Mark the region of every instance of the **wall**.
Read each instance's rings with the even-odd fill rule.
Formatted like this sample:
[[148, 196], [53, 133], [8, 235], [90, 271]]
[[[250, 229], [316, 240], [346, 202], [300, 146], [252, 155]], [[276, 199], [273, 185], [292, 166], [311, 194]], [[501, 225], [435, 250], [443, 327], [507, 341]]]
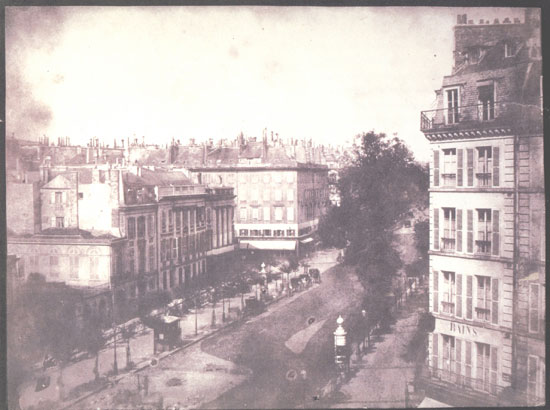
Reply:
[[26, 184], [28, 183], [18, 183], [8, 182], [6, 188], [6, 209], [7, 229], [18, 234], [33, 234], [39, 232], [40, 228], [40, 193], [38, 183]]

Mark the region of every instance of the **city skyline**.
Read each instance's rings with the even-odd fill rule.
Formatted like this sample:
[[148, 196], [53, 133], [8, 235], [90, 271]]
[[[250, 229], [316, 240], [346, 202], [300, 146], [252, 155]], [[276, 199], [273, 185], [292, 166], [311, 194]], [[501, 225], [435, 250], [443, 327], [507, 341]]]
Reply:
[[275, 131], [284, 139], [311, 139], [317, 144], [340, 144], [363, 132], [373, 130], [397, 135], [409, 145], [419, 160], [427, 161], [429, 150], [418, 125], [418, 112], [434, 102], [433, 90], [440, 88], [442, 76], [449, 74], [452, 58], [452, 28], [458, 14], [466, 14], [477, 23], [480, 18], [522, 18], [524, 9], [476, 8], [376, 8], [240, 7], [7, 7], [6, 14], [7, 135], [36, 140], [45, 134], [54, 142], [57, 137], [70, 137], [72, 143], [84, 145], [94, 136], [109, 143], [115, 138], [145, 138], [149, 143], [166, 144], [174, 138], [182, 141], [233, 138], [240, 133], [260, 137], [264, 128]]

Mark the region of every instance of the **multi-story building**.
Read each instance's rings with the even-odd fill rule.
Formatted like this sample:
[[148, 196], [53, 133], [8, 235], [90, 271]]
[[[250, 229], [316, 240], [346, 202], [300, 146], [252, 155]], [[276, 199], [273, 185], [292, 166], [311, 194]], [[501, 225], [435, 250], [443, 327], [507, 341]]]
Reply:
[[461, 14], [455, 27], [454, 67], [451, 75], [444, 77], [442, 88], [436, 92], [439, 109], [421, 112], [421, 128], [432, 147], [432, 164], [430, 171], [430, 285], [429, 308], [435, 319], [435, 328], [429, 338], [429, 369], [426, 387], [430, 395], [455, 405], [495, 405], [544, 403], [545, 370], [545, 303], [545, 228], [542, 114], [542, 87], [540, 45], [540, 17], [537, 10], [526, 9], [525, 21], [505, 19], [503, 23], [483, 21], [476, 25]]
[[[36, 196], [31, 189], [23, 190], [28, 201], [39, 198], [39, 232], [33, 234], [33, 224], [16, 223], [17, 229], [8, 236], [8, 251], [19, 258], [26, 276], [34, 272], [43, 274], [49, 281], [61, 281], [75, 287], [98, 288], [105, 287], [113, 291], [119, 316], [125, 317], [132, 314], [140, 297], [151, 291], [162, 290], [176, 292], [185, 286], [197, 283], [197, 278], [207, 271], [207, 253], [216, 254], [228, 252], [234, 249], [227, 244], [233, 231], [233, 188], [212, 190], [193, 183], [181, 173], [147, 170], [137, 166], [128, 168], [90, 165], [70, 167], [47, 167], [41, 171], [45, 179]], [[20, 211], [8, 205], [8, 213], [19, 215]], [[9, 188], [10, 192], [20, 192], [19, 188]]]
[[239, 152], [227, 152], [227, 149], [215, 151], [210, 154], [206, 165], [190, 169], [196, 180], [211, 187], [233, 187], [237, 199], [235, 221], [235, 235], [241, 249], [296, 251], [314, 241], [312, 236], [316, 230], [320, 219], [328, 205], [328, 168], [324, 165], [309, 163], [305, 164], [289, 158], [283, 147], [268, 146], [265, 136], [263, 142], [249, 141], [247, 145], [242, 145]]

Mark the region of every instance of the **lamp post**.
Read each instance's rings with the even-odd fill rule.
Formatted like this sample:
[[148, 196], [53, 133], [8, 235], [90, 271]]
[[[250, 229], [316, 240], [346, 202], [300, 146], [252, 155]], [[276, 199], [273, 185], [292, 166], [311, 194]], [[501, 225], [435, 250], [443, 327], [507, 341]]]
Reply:
[[347, 333], [341, 324], [345, 321], [340, 314], [336, 321], [338, 325], [336, 329], [333, 333], [334, 337], [335, 355], [335, 362], [337, 366], [341, 373], [345, 373], [347, 369], [348, 365], [347, 345], [346, 340]]
[[[364, 308], [361, 312], [363, 321], [363, 328], [364, 332], [363, 337], [363, 352], [365, 351], [368, 346], [370, 346], [370, 333], [368, 325], [367, 313], [365, 309]], [[364, 342], [369, 341], [366, 343]]]
[[265, 270], [266, 265], [265, 264], [263, 261], [260, 266], [261, 266], [261, 270], [260, 273], [263, 281], [262, 288], [262, 293], [261, 293], [263, 296], [263, 290], [266, 289], [267, 289], [267, 274]]

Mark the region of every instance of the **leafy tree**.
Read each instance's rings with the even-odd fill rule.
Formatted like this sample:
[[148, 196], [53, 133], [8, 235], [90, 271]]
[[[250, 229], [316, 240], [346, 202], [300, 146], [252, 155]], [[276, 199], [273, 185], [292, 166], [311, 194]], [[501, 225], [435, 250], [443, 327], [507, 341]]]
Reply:
[[429, 221], [424, 220], [416, 223], [414, 227], [415, 241], [415, 245], [420, 256], [426, 258], [428, 254], [429, 246]]

